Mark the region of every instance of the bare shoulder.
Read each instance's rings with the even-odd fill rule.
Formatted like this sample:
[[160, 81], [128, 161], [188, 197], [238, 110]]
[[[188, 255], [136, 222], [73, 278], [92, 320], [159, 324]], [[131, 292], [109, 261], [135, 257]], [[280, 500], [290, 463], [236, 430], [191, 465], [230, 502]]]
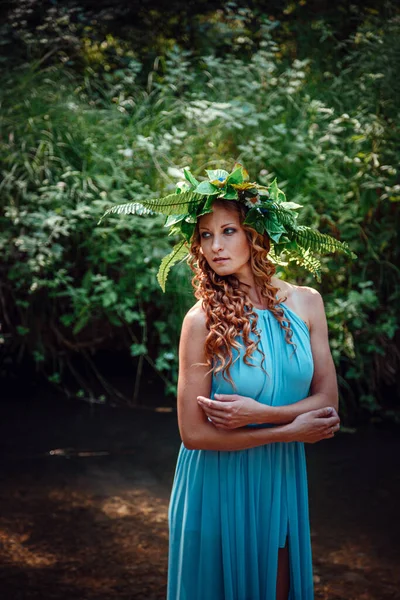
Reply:
[[287, 305], [299, 315], [306, 323], [310, 331], [318, 320], [325, 319], [325, 311], [322, 297], [319, 291], [309, 286], [302, 286], [286, 282], [285, 281], [285, 286], [281, 291], [287, 298]]
[[179, 352], [181, 365], [191, 365], [197, 362], [204, 361], [205, 342], [209, 332], [206, 325], [206, 315], [200, 301], [188, 311], [183, 320], [180, 339], [180, 347]]
[[199, 300], [194, 306], [189, 309], [184, 318], [182, 326], [182, 332], [192, 336], [205, 338], [207, 336], [208, 332], [206, 325], [206, 314], [202, 306], [202, 302]]
[[312, 304], [315, 308], [315, 306], [323, 304], [323, 300], [321, 295], [319, 291], [311, 287], [307, 286], [296, 286], [293, 286], [295, 289], [295, 294], [298, 301], [304, 304]]
[[296, 293], [297, 301], [304, 316], [306, 316], [305, 321], [306, 321], [311, 333], [318, 333], [324, 336], [327, 336], [327, 324], [324, 303], [322, 296], [318, 290], [307, 286], [296, 286]]

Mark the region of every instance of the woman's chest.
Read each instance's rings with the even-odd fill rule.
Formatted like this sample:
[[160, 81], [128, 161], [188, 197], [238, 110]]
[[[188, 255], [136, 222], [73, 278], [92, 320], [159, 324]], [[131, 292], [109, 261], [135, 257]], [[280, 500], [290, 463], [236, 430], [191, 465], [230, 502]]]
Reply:
[[279, 330], [270, 336], [262, 335], [259, 347], [265, 357], [257, 350], [250, 357], [250, 365], [244, 362], [245, 349], [242, 347], [239, 353], [235, 351], [234, 356], [235, 361], [231, 369], [231, 376], [235, 387], [229, 381], [225, 381], [221, 373], [213, 374], [212, 385], [212, 393], [237, 394], [250, 397], [260, 402], [271, 405], [291, 404], [304, 398], [308, 395], [313, 375], [314, 368], [310, 340], [309, 336], [302, 330], [294, 333], [292, 340], [294, 344], [286, 342], [283, 330]]

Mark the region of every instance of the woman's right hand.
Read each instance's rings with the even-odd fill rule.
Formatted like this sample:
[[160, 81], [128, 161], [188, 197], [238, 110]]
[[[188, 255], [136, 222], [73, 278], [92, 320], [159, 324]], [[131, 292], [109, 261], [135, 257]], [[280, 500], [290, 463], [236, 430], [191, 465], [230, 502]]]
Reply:
[[294, 441], [309, 443], [315, 443], [324, 439], [328, 439], [334, 437], [334, 433], [340, 429], [340, 419], [334, 408], [323, 408], [307, 412], [296, 417], [288, 427], [290, 434], [291, 440]]

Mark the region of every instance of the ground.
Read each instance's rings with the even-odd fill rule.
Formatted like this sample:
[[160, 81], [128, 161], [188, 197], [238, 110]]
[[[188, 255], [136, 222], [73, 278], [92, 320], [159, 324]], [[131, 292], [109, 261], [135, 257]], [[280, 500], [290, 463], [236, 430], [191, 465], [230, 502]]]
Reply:
[[[105, 407], [90, 407], [82, 402], [41, 401], [2, 403], [0, 426], [0, 576], [3, 600], [165, 600], [168, 550], [167, 509], [179, 442], [175, 413]], [[370, 427], [353, 433], [340, 433], [333, 439], [307, 446], [308, 473], [315, 590], [315, 598], [322, 600], [400, 600], [400, 521], [397, 510], [400, 485], [400, 444], [398, 432], [377, 430]]]

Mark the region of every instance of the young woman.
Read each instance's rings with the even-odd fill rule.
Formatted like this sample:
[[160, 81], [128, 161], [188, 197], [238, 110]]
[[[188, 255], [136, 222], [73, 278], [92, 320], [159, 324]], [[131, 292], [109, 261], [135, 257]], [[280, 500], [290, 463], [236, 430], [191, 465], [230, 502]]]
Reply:
[[339, 426], [336, 374], [328, 343], [327, 325], [322, 298], [314, 289], [290, 284], [275, 277], [275, 268], [268, 258], [270, 243], [267, 233], [261, 234], [244, 222], [248, 209], [241, 202], [217, 199], [213, 202], [212, 211], [198, 218], [190, 249], [197, 302], [183, 320], [179, 352], [178, 415], [181, 443], [169, 509], [170, 543], [168, 582], [168, 600], [312, 600], [313, 580], [304, 443], [313, 443], [333, 437]]

